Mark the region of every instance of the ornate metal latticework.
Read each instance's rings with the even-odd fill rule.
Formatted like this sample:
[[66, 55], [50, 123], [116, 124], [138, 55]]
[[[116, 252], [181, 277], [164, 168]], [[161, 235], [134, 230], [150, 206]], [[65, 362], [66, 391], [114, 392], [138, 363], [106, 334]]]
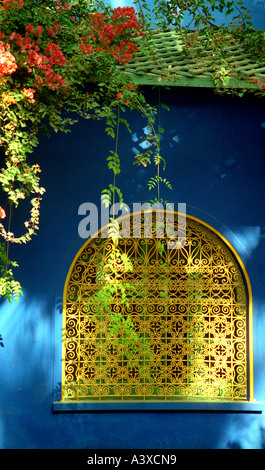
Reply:
[[[121, 262], [119, 268], [119, 281], [131, 289], [125, 303], [113, 299], [108, 308], [98, 301], [93, 300], [102, 287], [101, 267], [107, 262], [112, 244], [110, 239], [99, 236], [87, 241], [77, 255], [70, 269], [65, 286], [64, 301], [63, 378], [62, 400], [169, 400], [249, 400], [251, 396], [249, 370], [249, 303], [250, 289], [242, 263], [233, 249], [215, 230], [191, 216], [186, 217], [186, 241], [182, 248], [171, 249], [167, 236], [157, 237], [158, 232], [147, 238], [138, 238], [128, 237], [119, 239], [119, 248], [122, 253], [126, 253], [132, 263], [133, 270], [123, 275]], [[119, 333], [110, 334], [113, 323], [113, 316], [118, 313], [125, 319], [130, 318], [133, 323], [133, 333], [136, 338], [135, 347], [128, 346]], [[178, 213], [173, 211], [174, 229], [178, 229]], [[131, 213], [128, 218], [132, 234], [132, 223], [136, 220]], [[152, 224], [155, 228], [155, 213], [152, 212]], [[114, 282], [110, 276], [105, 282]], [[143, 226], [143, 217], [138, 222]]]

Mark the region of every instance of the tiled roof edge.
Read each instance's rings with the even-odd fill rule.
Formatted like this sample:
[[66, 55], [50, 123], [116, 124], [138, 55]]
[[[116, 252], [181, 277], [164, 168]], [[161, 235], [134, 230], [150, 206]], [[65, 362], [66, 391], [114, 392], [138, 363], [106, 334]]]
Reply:
[[147, 35], [151, 38], [152, 47], [148, 53], [145, 40], [139, 41], [139, 50], [128, 64], [121, 66], [121, 68], [126, 74], [130, 75], [131, 80], [135, 83], [145, 85], [159, 85], [189, 87], [202, 87], [207, 88], [217, 86], [224, 88], [255, 89], [256, 85], [253, 81], [254, 78], [261, 79], [265, 77], [265, 61], [258, 63], [254, 59], [251, 51], [244, 50], [244, 45], [232, 37], [227, 35], [227, 42], [224, 43], [224, 49], [225, 55], [218, 57], [213, 61], [213, 47], [203, 43], [205, 37], [201, 36], [201, 48], [196, 55], [192, 55], [192, 51], [187, 50], [187, 46], [180, 34], [174, 31], [158, 31], [154, 30]]

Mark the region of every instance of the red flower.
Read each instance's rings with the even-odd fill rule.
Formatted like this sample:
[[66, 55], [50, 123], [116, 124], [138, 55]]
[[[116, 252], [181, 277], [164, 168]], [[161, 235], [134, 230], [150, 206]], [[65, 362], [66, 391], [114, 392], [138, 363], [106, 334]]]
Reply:
[[33, 31], [33, 26], [30, 24], [28, 24], [25, 29], [26, 29], [26, 31], [34, 32]]
[[92, 45], [90, 44], [86, 45], [82, 43], [79, 46], [84, 54], [90, 54], [92, 51]]
[[121, 99], [122, 97], [122, 93], [118, 93], [116, 96], [117, 99]]
[[23, 6], [23, 0], [5, 0], [1, 3], [3, 3], [4, 8], [6, 11], [10, 9], [11, 7], [12, 9], [12, 4], [14, 4], [20, 8]]
[[44, 52], [45, 56], [49, 57], [48, 58], [50, 66], [51, 65], [58, 64], [56, 65], [64, 66], [65, 65], [67, 61], [65, 57], [62, 52], [57, 45], [57, 44], [48, 42], [47, 47]]
[[38, 37], [42, 34], [43, 31], [41, 26], [39, 25], [38, 25], [35, 32], [35, 36]]
[[259, 79], [255, 78], [254, 80], [253, 78], [253, 83], [259, 83]]

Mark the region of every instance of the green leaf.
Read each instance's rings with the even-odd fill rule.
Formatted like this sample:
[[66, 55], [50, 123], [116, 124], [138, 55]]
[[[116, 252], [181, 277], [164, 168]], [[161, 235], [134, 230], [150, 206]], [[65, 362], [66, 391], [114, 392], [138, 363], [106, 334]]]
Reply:
[[115, 175], [119, 174], [120, 172], [120, 161], [119, 157], [117, 153], [113, 151], [111, 151], [111, 156], [110, 154], [107, 158], [108, 164], [108, 168], [112, 170]]

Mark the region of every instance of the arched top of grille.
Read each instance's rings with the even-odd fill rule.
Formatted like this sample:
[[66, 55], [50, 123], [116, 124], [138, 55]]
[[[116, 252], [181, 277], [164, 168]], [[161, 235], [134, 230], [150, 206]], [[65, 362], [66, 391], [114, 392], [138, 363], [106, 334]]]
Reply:
[[[166, 211], [156, 210], [157, 211], [131, 213], [118, 219], [121, 237], [119, 241], [119, 248], [125, 251], [132, 260], [135, 266], [139, 266], [147, 256], [150, 271], [156, 263], [160, 264], [166, 260], [170, 269], [178, 269], [189, 274], [206, 272], [210, 267], [221, 270], [238, 286], [246, 286], [248, 295], [250, 297], [251, 289], [247, 272], [241, 259], [231, 244], [217, 231], [213, 227], [198, 219], [189, 215], [185, 215], [185, 225], [180, 228], [178, 221], [184, 218], [179, 219], [179, 212], [170, 212], [166, 220]], [[69, 270], [65, 288], [65, 293], [69, 292], [70, 285], [78, 280], [79, 285], [93, 284], [95, 280], [96, 266], [104, 262], [111, 245], [111, 240], [108, 236], [107, 226], [100, 230], [85, 242], [75, 257]], [[171, 237], [172, 228], [177, 236]], [[148, 246], [148, 255], [146, 251]]]

